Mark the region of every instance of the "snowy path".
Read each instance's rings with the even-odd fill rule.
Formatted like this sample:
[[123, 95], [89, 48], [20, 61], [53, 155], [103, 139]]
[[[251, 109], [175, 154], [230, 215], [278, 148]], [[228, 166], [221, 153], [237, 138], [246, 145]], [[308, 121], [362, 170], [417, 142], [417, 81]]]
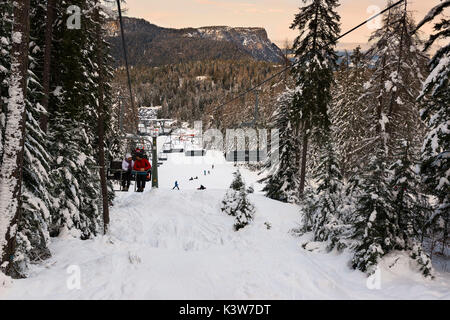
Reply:
[[[258, 193], [251, 195], [251, 200], [256, 204], [257, 214], [255, 222], [241, 232], [233, 232], [233, 219], [220, 213], [220, 203], [232, 179], [233, 166], [219, 161], [217, 155], [208, 156], [209, 163], [184, 163], [183, 155], [171, 155], [170, 161], [162, 166], [160, 172], [160, 189], [147, 191], [143, 194], [121, 194], [111, 212], [112, 218], [110, 235], [90, 241], [81, 241], [70, 239], [56, 239], [52, 245], [53, 258], [34, 269], [30, 279], [15, 281], [11, 288], [3, 289], [0, 298], [53, 299], [397, 299], [450, 299], [450, 277], [448, 273], [439, 275], [435, 281], [425, 281], [401, 265], [398, 270], [383, 270], [382, 290], [369, 290], [366, 286], [366, 277], [362, 273], [351, 270], [347, 265], [349, 257], [345, 255], [314, 253], [301, 249], [299, 239], [288, 234], [299, 219], [297, 207], [269, 200]], [[66, 285], [68, 277], [67, 268], [72, 265], [79, 265], [81, 273], [81, 290], [69, 290]], [[246, 182], [257, 181], [254, 173], [243, 171]], [[211, 162], [215, 163], [215, 168], [210, 176], [202, 176], [203, 170], [211, 168]], [[179, 181], [182, 191], [171, 191], [175, 179]], [[203, 192], [195, 190], [201, 182], [209, 189]], [[189, 182], [190, 176], [199, 176], [199, 181]], [[269, 231], [266, 226], [266, 221], [273, 225]]]

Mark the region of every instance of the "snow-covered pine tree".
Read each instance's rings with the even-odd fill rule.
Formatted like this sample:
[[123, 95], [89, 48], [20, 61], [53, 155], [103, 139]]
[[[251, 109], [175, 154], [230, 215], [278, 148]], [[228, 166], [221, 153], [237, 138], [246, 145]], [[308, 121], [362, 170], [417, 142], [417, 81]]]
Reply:
[[245, 189], [245, 185], [242, 178], [241, 174], [239, 170], [233, 173], [234, 178], [222, 202], [221, 210], [228, 215], [232, 216], [236, 216], [237, 214], [239, 203], [237, 194], [238, 195], [241, 190]]
[[39, 66], [39, 62], [42, 52], [38, 44], [42, 31], [41, 18], [44, 14], [43, 0], [31, 0], [30, 14], [31, 30], [30, 36], [29, 71], [27, 94], [25, 144], [23, 171], [22, 202], [22, 214], [18, 224], [18, 231], [16, 237], [15, 259], [13, 261], [16, 277], [22, 277], [27, 275], [28, 268], [30, 263], [41, 261], [51, 256], [48, 246], [50, 238], [49, 227], [51, 220], [51, 207], [54, 200], [50, 191], [51, 182], [49, 172], [52, 159], [46, 149], [47, 136], [41, 130], [38, 119], [43, 110], [40, 102], [42, 98], [41, 88], [36, 72]]
[[245, 184], [243, 181], [241, 174], [238, 169], [234, 174], [234, 179], [222, 202], [221, 210], [228, 215], [235, 217], [236, 220], [234, 226], [235, 231], [238, 231], [248, 225], [253, 219], [255, 212], [255, 208], [253, 204], [248, 200], [248, 196]]
[[240, 230], [244, 228], [254, 219], [255, 209], [254, 205], [249, 201], [247, 191], [245, 189], [238, 191], [238, 200], [239, 202], [238, 209], [236, 212], [236, 221], [234, 225], [235, 232]]
[[298, 165], [299, 145], [296, 133], [297, 131], [294, 122], [292, 121], [293, 115], [293, 106], [292, 102], [294, 94], [293, 90], [287, 88], [285, 92], [280, 95], [277, 100], [277, 107], [274, 122], [274, 127], [279, 130], [279, 141], [278, 150], [271, 148], [272, 152], [278, 151], [279, 161], [276, 163], [270, 163], [270, 169], [271, 173], [263, 190], [269, 198], [280, 201], [291, 203], [296, 203], [299, 201], [298, 192], [299, 183], [298, 176]]
[[96, 163], [93, 156], [92, 138], [87, 134], [85, 129], [81, 127], [81, 123], [70, 120], [59, 114], [54, 114], [50, 120], [50, 139], [56, 142], [51, 147], [52, 152], [57, 155], [52, 172], [52, 179], [56, 182], [53, 187], [53, 191], [57, 197], [57, 203], [53, 212], [52, 227], [52, 235], [56, 236], [61, 233], [70, 235], [84, 239], [88, 239], [98, 234], [101, 228], [100, 214], [98, 204], [99, 191], [98, 180], [94, 167]]
[[353, 238], [357, 241], [356, 251], [353, 260], [353, 267], [370, 274], [374, 273], [377, 265], [381, 257], [382, 257], [393, 249], [397, 237], [398, 227], [395, 222], [396, 218], [391, 202], [392, 196], [387, 180], [388, 179], [385, 161], [385, 152], [381, 145], [376, 150], [370, 161], [365, 173], [362, 174], [361, 189], [361, 194], [357, 202], [356, 214]]
[[331, 234], [338, 235], [338, 230], [341, 226], [341, 215], [339, 211], [341, 207], [342, 189], [342, 177], [332, 143], [329, 138], [325, 138], [321, 153], [319, 165], [314, 169], [314, 179], [317, 183], [317, 187], [314, 196], [314, 205], [315, 211], [313, 215], [313, 229], [315, 241], [325, 241], [329, 240]]
[[333, 82], [333, 74], [337, 64], [337, 56], [334, 49], [340, 32], [340, 17], [336, 11], [339, 4], [337, 0], [302, 0], [305, 4], [296, 15], [290, 29], [298, 30], [300, 35], [295, 39], [294, 46], [296, 67], [292, 68], [296, 86], [293, 102], [295, 111], [292, 122], [301, 134], [302, 138], [302, 147], [300, 173], [300, 194], [303, 195], [306, 178], [306, 165], [308, 153], [308, 139], [320, 140], [322, 129], [329, 127], [329, 119], [327, 113], [331, 97], [331, 86]]
[[[423, 179], [423, 183], [428, 193], [434, 196], [437, 200], [433, 213], [428, 222], [430, 233], [437, 234], [442, 244], [442, 253], [448, 246], [448, 239], [450, 231], [450, 135], [450, 92], [449, 88], [450, 66], [450, 44], [446, 41], [447, 44], [437, 50], [429, 65], [431, 73], [423, 86], [423, 90], [419, 98], [422, 105], [421, 116], [427, 126], [427, 133], [423, 144], [421, 172]], [[435, 23], [434, 32], [430, 37], [425, 46], [425, 50], [429, 49], [439, 40], [449, 40], [450, 34], [450, 21], [444, 14], [441, 20]], [[446, 0], [435, 6], [418, 26], [419, 28], [439, 17], [445, 8], [450, 7], [450, 1]]]
[[361, 161], [369, 152], [365, 143], [365, 139], [369, 138], [367, 134], [368, 121], [365, 110], [366, 101], [362, 99], [364, 88], [364, 83], [369, 80], [370, 73], [364, 55], [361, 51], [361, 47], [357, 47], [350, 55], [347, 51], [335, 74], [335, 84], [332, 89], [333, 100], [330, 106], [330, 117], [333, 124], [333, 134], [335, 138], [336, 153], [338, 157], [343, 176], [349, 178], [352, 172], [361, 165]]
[[93, 9], [97, 2], [93, 0], [85, 1], [70, 1], [70, 5], [77, 5], [85, 12], [80, 30], [68, 30], [65, 23], [68, 17], [66, 11], [68, 2], [64, 1], [58, 2], [55, 11], [55, 24], [53, 49], [59, 53], [52, 58], [52, 70], [59, 70], [52, 84], [53, 93], [50, 97], [49, 108], [50, 114], [49, 125], [50, 149], [56, 160], [52, 166], [53, 177], [57, 183], [53, 186], [55, 191], [60, 195], [58, 201], [59, 210], [53, 212], [52, 234], [56, 235], [65, 230], [78, 237], [86, 239], [96, 235], [102, 226], [102, 218], [99, 212], [100, 187], [96, 159], [97, 154], [95, 137], [97, 133], [97, 112], [98, 92], [96, 82], [98, 75], [98, 64], [96, 64], [96, 26]]
[[[409, 152], [413, 153], [417, 135], [420, 131], [420, 124], [417, 119], [416, 101], [413, 97], [414, 92], [418, 92], [418, 86], [424, 72], [421, 67], [425, 60], [417, 49], [420, 42], [416, 36], [410, 35], [415, 26], [409, 16], [405, 3], [405, 8], [393, 8], [384, 18], [383, 27], [372, 34], [371, 41], [376, 41], [368, 53], [373, 62], [373, 75], [365, 87], [367, 91], [365, 98], [369, 97], [367, 111], [368, 118], [371, 125], [368, 129], [371, 140], [366, 140], [373, 151], [366, 172], [361, 174], [362, 179], [359, 198], [357, 203], [354, 238], [357, 242], [355, 255], [353, 259], [353, 266], [365, 272], [373, 273], [380, 258], [394, 250], [408, 250], [406, 243], [411, 244], [415, 239], [399, 225], [399, 221], [403, 221], [396, 202], [391, 185], [389, 185], [389, 173], [386, 166], [389, 159], [395, 158], [394, 151], [406, 140], [410, 146]], [[425, 269], [429, 269], [426, 261], [420, 253], [422, 264]]]
[[241, 191], [239, 190], [245, 189], [245, 184], [242, 178], [242, 176], [239, 170], [237, 170], [237, 171], [233, 173], [234, 178], [229, 188], [235, 191]]
[[431, 260], [426, 255], [421, 247], [420, 236], [423, 226], [422, 222], [424, 216], [427, 216], [427, 209], [423, 207], [422, 195], [418, 192], [419, 178], [416, 172], [416, 167], [413, 162], [414, 160], [408, 141], [403, 141], [403, 146], [393, 153], [398, 160], [393, 163], [390, 168], [391, 175], [389, 181], [389, 187], [392, 191], [391, 205], [395, 214], [395, 219], [393, 222], [396, 226], [397, 237], [395, 238], [394, 249], [404, 251], [411, 251], [412, 258], [419, 258], [418, 262], [422, 271], [425, 276], [432, 276]]
[[[426, 64], [428, 60], [420, 51], [421, 40], [413, 33], [415, 26], [413, 19], [407, 9], [407, 0], [405, 6], [394, 7], [383, 17], [383, 26], [374, 32], [369, 39], [373, 44], [367, 53], [367, 69], [374, 69], [371, 78], [365, 85], [365, 92], [362, 98], [366, 101], [366, 114], [377, 113], [379, 118], [381, 116], [386, 127], [386, 134], [383, 138], [384, 147], [388, 156], [392, 161], [392, 153], [398, 146], [399, 141], [406, 140], [411, 144], [411, 151], [415, 151], [420, 143], [419, 138], [424, 129], [419, 117], [419, 113], [416, 98], [420, 91], [421, 83], [427, 75]], [[379, 144], [376, 140], [380, 136], [369, 130], [364, 138], [366, 150], [372, 150], [374, 146]]]

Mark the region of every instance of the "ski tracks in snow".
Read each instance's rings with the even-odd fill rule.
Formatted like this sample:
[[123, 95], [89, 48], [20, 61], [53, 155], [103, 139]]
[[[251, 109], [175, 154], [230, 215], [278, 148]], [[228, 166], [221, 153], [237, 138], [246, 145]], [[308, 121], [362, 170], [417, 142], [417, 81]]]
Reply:
[[[386, 282], [382, 290], [375, 291], [367, 289], [365, 275], [348, 267], [350, 256], [343, 254], [311, 252], [302, 249], [300, 239], [290, 235], [289, 231], [297, 226], [299, 219], [298, 207], [270, 200], [257, 193], [250, 196], [257, 208], [255, 219], [250, 225], [238, 232], [233, 231], [234, 218], [223, 214], [219, 208], [227, 187], [204, 191], [190, 190], [173, 191], [169, 189], [150, 190], [144, 193], [129, 193], [120, 195], [111, 211], [111, 223], [109, 235], [86, 241], [71, 239], [57, 239], [52, 245], [53, 256], [49, 261], [36, 266], [29, 279], [16, 281], [3, 297], [26, 299], [329, 299], [449, 298], [449, 279], [434, 283], [404, 279]], [[81, 289], [70, 290], [66, 285], [71, 275], [67, 273], [68, 267], [74, 265], [79, 267], [81, 278]]]

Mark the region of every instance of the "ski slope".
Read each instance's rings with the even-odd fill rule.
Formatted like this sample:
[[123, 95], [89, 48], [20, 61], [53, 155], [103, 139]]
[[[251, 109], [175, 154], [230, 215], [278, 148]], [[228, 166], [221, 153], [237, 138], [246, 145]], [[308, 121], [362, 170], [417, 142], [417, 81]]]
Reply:
[[[289, 231], [298, 226], [299, 212], [296, 206], [280, 203], [266, 198], [258, 191], [262, 187], [256, 183], [257, 175], [242, 169], [243, 176], [248, 184], [254, 184], [257, 192], [250, 197], [257, 209], [255, 222], [238, 233], [232, 230], [234, 219], [221, 213], [220, 203], [230, 183], [235, 169], [232, 164], [225, 163], [220, 153], [209, 152], [205, 158], [187, 158], [182, 154], [170, 154], [169, 161], [159, 168], [160, 188], [140, 194], [130, 192], [119, 194], [111, 213], [110, 234], [87, 241], [64, 238], [54, 239], [51, 248], [53, 257], [39, 265], [34, 266], [30, 278], [23, 280], [16, 280], [0, 289], [0, 299], [450, 299], [450, 273], [438, 273], [435, 280], [425, 280], [412, 270], [407, 259], [400, 259], [392, 269], [389, 263], [381, 267], [381, 290], [371, 290], [366, 286], [367, 278], [363, 273], [349, 269], [349, 254], [324, 253], [319, 250], [311, 252], [301, 248], [302, 239], [292, 236]], [[76, 266], [80, 272], [80, 288], [70, 290], [67, 284], [73, 274], [68, 272], [70, 266]], [[176, 179], [179, 183], [181, 191], [171, 190]], [[207, 191], [196, 191], [201, 183], [207, 187]], [[203, 170], [211, 170], [211, 175], [203, 176]], [[199, 180], [190, 183], [189, 178], [197, 176]], [[265, 223], [272, 225], [269, 230]]]

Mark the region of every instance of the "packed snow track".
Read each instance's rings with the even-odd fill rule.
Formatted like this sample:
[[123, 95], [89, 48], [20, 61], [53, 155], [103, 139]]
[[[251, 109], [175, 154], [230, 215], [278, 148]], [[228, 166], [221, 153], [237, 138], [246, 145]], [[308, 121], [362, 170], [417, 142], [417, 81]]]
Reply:
[[[243, 176], [248, 185], [254, 184], [256, 193], [249, 197], [256, 207], [256, 217], [253, 223], [237, 233], [233, 229], [234, 218], [222, 214], [220, 204], [231, 182], [234, 169], [233, 164], [225, 163], [220, 153], [209, 152], [206, 158], [188, 160], [181, 154], [172, 154], [164, 165], [160, 167], [160, 190], [148, 190], [141, 194], [132, 192], [119, 194], [111, 211], [111, 223], [109, 235], [86, 241], [69, 238], [54, 239], [51, 247], [53, 255], [51, 259], [34, 266], [29, 279], [14, 280], [12, 284], [0, 289], [0, 298], [5, 299], [399, 299], [450, 299], [450, 278], [448, 273], [439, 273], [435, 280], [425, 280], [400, 261], [395, 268], [382, 267], [381, 288], [374, 290], [368, 289], [366, 276], [361, 272], [352, 270], [348, 264], [350, 255], [304, 250], [301, 246], [302, 240], [289, 233], [300, 221], [298, 207], [273, 201], [264, 197], [260, 190], [256, 174], [243, 169]], [[179, 182], [181, 190], [172, 190], [175, 180]], [[208, 188], [204, 191], [196, 190], [201, 183]], [[209, 170], [211, 174], [204, 176], [204, 170]], [[198, 180], [188, 181], [192, 176]], [[80, 276], [79, 288], [76, 280]]]

